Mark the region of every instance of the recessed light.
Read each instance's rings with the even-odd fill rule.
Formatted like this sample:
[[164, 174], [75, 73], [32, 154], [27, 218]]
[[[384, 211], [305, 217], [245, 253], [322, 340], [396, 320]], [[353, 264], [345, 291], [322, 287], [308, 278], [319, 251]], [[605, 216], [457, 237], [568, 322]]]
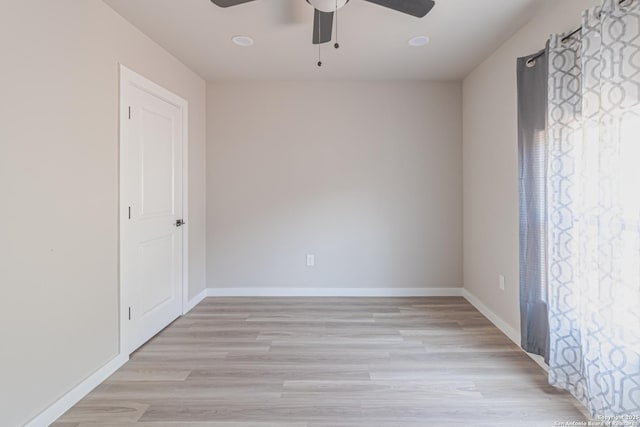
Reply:
[[424, 46], [425, 45], [429, 43], [430, 39], [428, 36], [418, 36], [411, 38], [408, 42], [409, 46], [416, 47]]
[[243, 36], [239, 35], [241, 36], [234, 36], [232, 39], [233, 43], [234, 43], [239, 46], [246, 47], [252, 46], [254, 43], [254, 41], [251, 37], [247, 36]]

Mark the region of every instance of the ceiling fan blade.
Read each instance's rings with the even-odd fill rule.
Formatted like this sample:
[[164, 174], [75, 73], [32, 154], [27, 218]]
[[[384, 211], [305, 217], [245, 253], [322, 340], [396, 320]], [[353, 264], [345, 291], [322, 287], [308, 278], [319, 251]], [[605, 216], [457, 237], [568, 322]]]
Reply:
[[214, 4], [220, 7], [225, 8], [239, 5], [245, 3], [250, 2], [255, 0], [211, 0]]
[[435, 5], [435, 0], [364, 0], [366, 1], [410, 15], [421, 18], [427, 15]]
[[318, 44], [330, 42], [332, 38], [332, 34], [333, 20], [334, 12], [323, 12], [315, 9], [314, 17], [313, 40], [313, 44]]

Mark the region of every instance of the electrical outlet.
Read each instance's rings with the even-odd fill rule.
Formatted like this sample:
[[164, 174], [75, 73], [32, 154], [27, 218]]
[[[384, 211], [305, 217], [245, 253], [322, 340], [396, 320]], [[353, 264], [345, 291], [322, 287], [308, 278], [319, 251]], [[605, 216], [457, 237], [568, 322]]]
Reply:
[[315, 255], [311, 254], [308, 254], [306, 260], [306, 265], [309, 267], [313, 267], [315, 264]]
[[505, 276], [500, 274], [498, 278], [499, 278], [499, 287], [503, 292], [505, 289]]

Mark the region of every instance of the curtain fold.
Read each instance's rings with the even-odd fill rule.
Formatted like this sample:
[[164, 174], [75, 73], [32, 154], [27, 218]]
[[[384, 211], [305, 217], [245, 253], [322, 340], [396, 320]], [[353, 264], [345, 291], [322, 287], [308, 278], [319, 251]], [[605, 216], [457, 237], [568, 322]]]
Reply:
[[[548, 233], [549, 326], [550, 330], [549, 380], [552, 385], [569, 391], [587, 406], [594, 417], [640, 416], [640, 0], [604, 0], [602, 6], [584, 12], [582, 32], [565, 41], [561, 35], [552, 37], [549, 44], [547, 209]], [[640, 425], [640, 417], [625, 424]]]
[[517, 66], [518, 101], [519, 198], [520, 225], [520, 303], [522, 348], [527, 352], [540, 355], [548, 362], [549, 348], [547, 273], [546, 179], [547, 157], [547, 96], [548, 74], [548, 53], [546, 49], [535, 54], [518, 59]]

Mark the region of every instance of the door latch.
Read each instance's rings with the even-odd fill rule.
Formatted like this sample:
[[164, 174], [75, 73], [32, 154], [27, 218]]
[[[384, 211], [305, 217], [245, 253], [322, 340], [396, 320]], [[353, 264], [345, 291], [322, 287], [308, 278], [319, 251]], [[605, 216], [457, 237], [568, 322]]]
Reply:
[[182, 219], [178, 219], [175, 224], [176, 227], [180, 227], [186, 224], [186, 222]]

